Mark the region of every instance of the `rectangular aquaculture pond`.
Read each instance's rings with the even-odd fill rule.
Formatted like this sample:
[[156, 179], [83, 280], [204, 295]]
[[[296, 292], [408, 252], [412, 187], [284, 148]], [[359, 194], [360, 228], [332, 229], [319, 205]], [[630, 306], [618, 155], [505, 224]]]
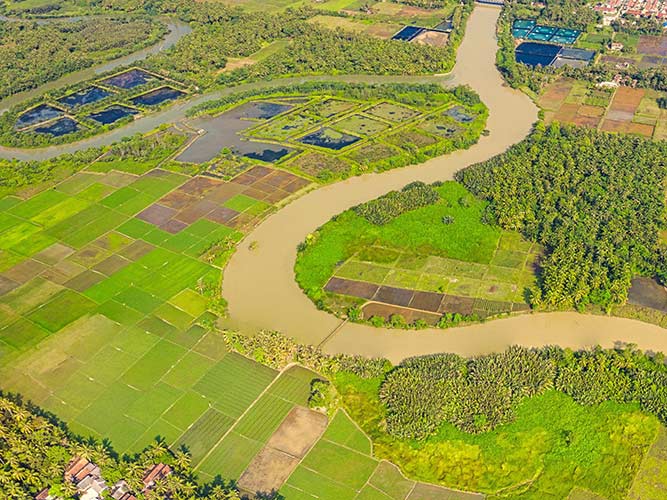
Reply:
[[165, 86], [140, 95], [131, 99], [132, 104], [147, 106], [155, 106], [177, 98], [184, 94], [183, 92], [173, 88]]
[[424, 28], [416, 26], [406, 26], [403, 28], [392, 37], [393, 40], [407, 41], [411, 40], [422, 32]]
[[72, 133], [80, 129], [78, 123], [74, 119], [67, 117], [63, 117], [51, 123], [35, 128], [33, 132], [47, 134], [58, 137]]
[[234, 110], [234, 114], [241, 118], [267, 120], [293, 108], [295, 106], [288, 104], [282, 104], [264, 101], [252, 101], [238, 107]]
[[21, 114], [16, 121], [15, 128], [19, 129], [47, 121], [63, 115], [64, 111], [48, 104], [41, 104]]
[[231, 148], [235, 153], [245, 157], [271, 163], [279, 160], [291, 153], [293, 149], [282, 145], [267, 143], [244, 141]]
[[93, 103], [112, 95], [111, 92], [95, 86], [91, 86], [63, 97], [57, 100], [58, 103], [65, 105], [71, 108], [74, 108]]
[[297, 140], [304, 144], [335, 150], [340, 150], [360, 140], [362, 138], [349, 134], [343, 133], [328, 127], [324, 127]]
[[539, 65], [543, 66], [547, 66], [551, 64], [561, 51], [562, 46], [558, 45], [545, 44], [532, 42], [523, 42], [515, 49], [516, 61], [531, 66], [535, 66]]
[[124, 89], [130, 89], [147, 83], [153, 80], [159, 79], [158, 77], [140, 69], [135, 68], [102, 80], [101, 83]]
[[522, 19], [518, 19], [513, 22], [512, 29], [512, 34], [515, 38], [566, 44], [570, 45], [575, 43], [581, 32], [578, 30], [566, 28], [561, 28], [536, 24], [534, 20]]
[[138, 114], [138, 110], [121, 105], [113, 105], [103, 110], [89, 115], [86, 117], [104, 125], [113, 123], [127, 116]]

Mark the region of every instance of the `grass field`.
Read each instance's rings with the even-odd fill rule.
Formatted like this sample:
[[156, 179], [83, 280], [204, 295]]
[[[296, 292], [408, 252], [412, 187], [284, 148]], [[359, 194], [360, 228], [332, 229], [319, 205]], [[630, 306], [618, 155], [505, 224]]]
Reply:
[[[534, 266], [540, 254], [540, 247], [524, 240], [518, 235], [481, 222], [485, 204], [471, 197], [462, 186], [450, 181], [437, 188], [441, 199], [438, 203], [403, 214], [386, 224], [379, 226], [371, 223], [353, 211], [347, 211], [322, 227], [314, 238], [298, 256], [296, 270], [298, 283], [315, 299], [332, 299], [328, 304], [335, 308], [335, 297], [322, 293], [323, 286], [333, 277], [398, 288], [510, 303], [521, 303], [525, 301], [525, 289], [533, 284], [535, 279]], [[451, 222], [444, 225], [443, 218], [450, 218]]]
[[[436, 435], [420, 441], [399, 440], [387, 434], [377, 416], [383, 411], [377, 395], [381, 380], [362, 380], [350, 374], [339, 374], [335, 381], [348, 411], [372, 439], [374, 456], [397, 463], [415, 479], [486, 493], [492, 498], [566, 498], [573, 492], [572, 498], [625, 498], [636, 474], [640, 471], [632, 490], [637, 492], [633, 498], [663, 498], [664, 494], [649, 493], [660, 467], [664, 467], [664, 430], [657, 419], [640, 411], [637, 406], [610, 402], [592, 406], [581, 406], [564, 394], [553, 391], [523, 401], [517, 409], [515, 420], [490, 432], [474, 435], [460, 431], [450, 424], [443, 424]], [[381, 474], [375, 473], [370, 482], [391, 497], [391, 489], [380, 486], [388, 482], [396, 483], [396, 492], [406, 490], [409, 486], [388, 467]], [[642, 458], [660, 430], [660, 436], [642, 464]], [[435, 495], [422, 498], [439, 498]]]

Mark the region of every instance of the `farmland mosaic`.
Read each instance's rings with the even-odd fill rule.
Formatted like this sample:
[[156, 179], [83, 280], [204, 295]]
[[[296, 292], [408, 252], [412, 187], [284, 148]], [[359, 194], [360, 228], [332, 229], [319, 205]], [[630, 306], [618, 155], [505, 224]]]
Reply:
[[[0, 200], [0, 372], [5, 390], [20, 391], [24, 396], [66, 420], [81, 435], [110, 438], [119, 453], [140, 451], [159, 435], [174, 443], [187, 445], [203, 479], [210, 480], [218, 473], [237, 478], [295, 404], [306, 405], [311, 373], [281, 374], [228, 351], [221, 335], [210, 329], [225, 305], [219, 298], [221, 271], [236, 243], [280, 202], [306, 188], [312, 182], [288, 172], [253, 163], [227, 180], [209, 176], [189, 176], [167, 170], [169, 160], [188, 138], [174, 129], [141, 139], [141, 144], [120, 143], [81, 171], [53, 187], [28, 197], [6, 196]], [[252, 415], [239, 419], [266, 387], [275, 382], [271, 390], [256, 403]], [[149, 154], [141, 163], [134, 146]], [[223, 440], [223, 434], [238, 422], [238, 427]], [[226, 451], [230, 446], [239, 451], [232, 458]]]
[[658, 101], [665, 94], [649, 89], [643, 89], [621, 86], [617, 88], [604, 88], [592, 86], [586, 82], [569, 79], [558, 79], [547, 87], [538, 99], [538, 103], [545, 111], [545, 120], [579, 125], [610, 132], [632, 133], [660, 140], [667, 138], [667, 110], [660, 108]]

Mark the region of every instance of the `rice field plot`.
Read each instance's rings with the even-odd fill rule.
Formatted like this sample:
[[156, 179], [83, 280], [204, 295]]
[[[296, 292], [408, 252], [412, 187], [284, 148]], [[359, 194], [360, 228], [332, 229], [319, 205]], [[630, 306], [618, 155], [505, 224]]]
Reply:
[[[275, 376], [273, 371], [248, 360], [234, 364], [221, 336], [202, 327], [216, 318], [209, 310], [211, 292], [216, 293], [221, 270], [202, 256], [217, 239], [240, 235], [234, 229], [199, 216], [175, 234], [133, 216], [148, 206], [188, 185], [188, 196], [197, 197], [206, 183], [162, 170], [153, 170], [141, 176], [113, 170], [109, 172], [81, 172], [67, 181], [26, 200], [10, 197], [0, 200], [0, 244], [8, 266], [0, 274], [0, 371], [4, 389], [17, 391], [66, 420], [74, 431], [97, 438], [108, 438], [118, 453], [139, 451], [159, 435], [174, 443], [181, 436], [204, 456], [214, 444], [204, 435], [212, 418], [218, 431], [223, 428], [216, 416], [225, 414], [216, 405], [229, 409], [226, 398], [208, 398], [192, 389], [200, 383], [206, 392], [207, 374], [224, 372], [231, 364], [240, 369], [222, 381], [231, 386], [244, 379], [243, 396], [233, 401], [232, 414], [223, 418], [230, 426]], [[296, 176], [267, 169], [264, 176], [267, 192], [290, 188]], [[236, 199], [233, 203], [245, 203], [242, 214], [267, 204], [251, 197]], [[295, 398], [302, 398], [303, 391], [292, 389]], [[215, 412], [194, 426], [208, 412]], [[221, 202], [233, 199], [232, 193]], [[286, 406], [294, 403], [280, 399]]]
[[370, 455], [372, 451], [370, 440], [349, 417], [344, 411], [338, 411], [329, 425], [322, 438], [322, 439], [345, 447], [363, 454]]
[[183, 434], [175, 444], [176, 447], [184, 446], [190, 451], [193, 463], [197, 464], [203, 459], [215, 443], [217, 443], [233, 425], [234, 420], [228, 416], [212, 408], [210, 408]]
[[667, 430], [663, 427], [661, 427], [655, 440], [645, 457], [635, 478], [627, 498], [630, 500], [656, 500], [664, 498], [667, 494]]
[[381, 142], [369, 142], [349, 152], [346, 156], [357, 163], [367, 166], [371, 166], [377, 163], [385, 161], [393, 157], [401, 155], [401, 151], [395, 147]]
[[275, 371], [234, 353], [230, 353], [200, 380], [194, 385], [194, 390], [215, 402], [216, 407], [227, 415], [235, 419], [239, 417], [277, 375]]
[[[253, 400], [248, 402], [243, 415], [236, 422], [229, 433], [219, 442], [211, 442], [212, 448], [209, 454], [199, 465], [200, 471], [211, 476], [219, 474], [226, 478], [238, 478], [259, 450], [262, 449], [296, 404], [306, 405], [310, 391], [310, 383], [316, 376], [312, 371], [299, 367], [293, 367], [277, 377], [260, 397], [255, 391]], [[245, 370], [253, 368], [259, 370], [267, 368], [252, 361], [235, 354], [231, 354], [227, 357], [234, 356], [233, 362], [240, 365], [240, 360], [245, 361], [242, 365]], [[237, 369], [234, 373], [237, 377], [244, 377], [242, 371]]]

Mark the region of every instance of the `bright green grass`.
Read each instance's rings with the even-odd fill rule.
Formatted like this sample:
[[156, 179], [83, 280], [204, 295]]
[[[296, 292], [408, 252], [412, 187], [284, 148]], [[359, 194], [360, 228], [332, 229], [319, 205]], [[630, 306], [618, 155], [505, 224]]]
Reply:
[[[438, 203], [403, 214], [383, 226], [374, 225], [350, 210], [324, 225], [318, 232], [317, 240], [308, 246], [305, 251], [299, 253], [295, 267], [298, 282], [306, 291], [317, 292], [332, 275], [337, 263], [344, 261], [366, 246], [377, 245], [410, 254], [420, 253], [485, 264], [490, 263], [502, 232], [499, 228], [482, 223], [481, 218], [486, 203], [475, 199], [460, 185], [454, 182], [446, 182], [437, 190], [443, 199]], [[452, 224], [443, 224], [442, 219], [445, 215], [455, 218]], [[464, 206], [458, 201], [462, 198], [468, 200], [469, 206]]]
[[231, 209], [239, 212], [243, 212], [259, 202], [260, 201], [250, 197], [242, 194], [237, 194], [226, 202], [225, 202], [224, 206]]
[[494, 492], [528, 482], [532, 485], [525, 494], [510, 494], [506, 498], [566, 498], [573, 486], [589, 490], [606, 498], [622, 498], [626, 493], [642, 459], [660, 426], [658, 420], [638, 410], [637, 406], [610, 402], [590, 407], [581, 406], [564, 394], [553, 391], [523, 401], [517, 408], [514, 422], [498, 427], [494, 431], [476, 435], [467, 434], [448, 424], [443, 424], [438, 434], [421, 442], [407, 442], [392, 438], [373, 423], [378, 421], [367, 418], [382, 410], [377, 395], [380, 380], [363, 381], [352, 376], [338, 376], [336, 384], [348, 402], [347, 406], [356, 421], [366, 423], [364, 429], [373, 440], [375, 456], [394, 462], [415, 479], [461, 489]]

